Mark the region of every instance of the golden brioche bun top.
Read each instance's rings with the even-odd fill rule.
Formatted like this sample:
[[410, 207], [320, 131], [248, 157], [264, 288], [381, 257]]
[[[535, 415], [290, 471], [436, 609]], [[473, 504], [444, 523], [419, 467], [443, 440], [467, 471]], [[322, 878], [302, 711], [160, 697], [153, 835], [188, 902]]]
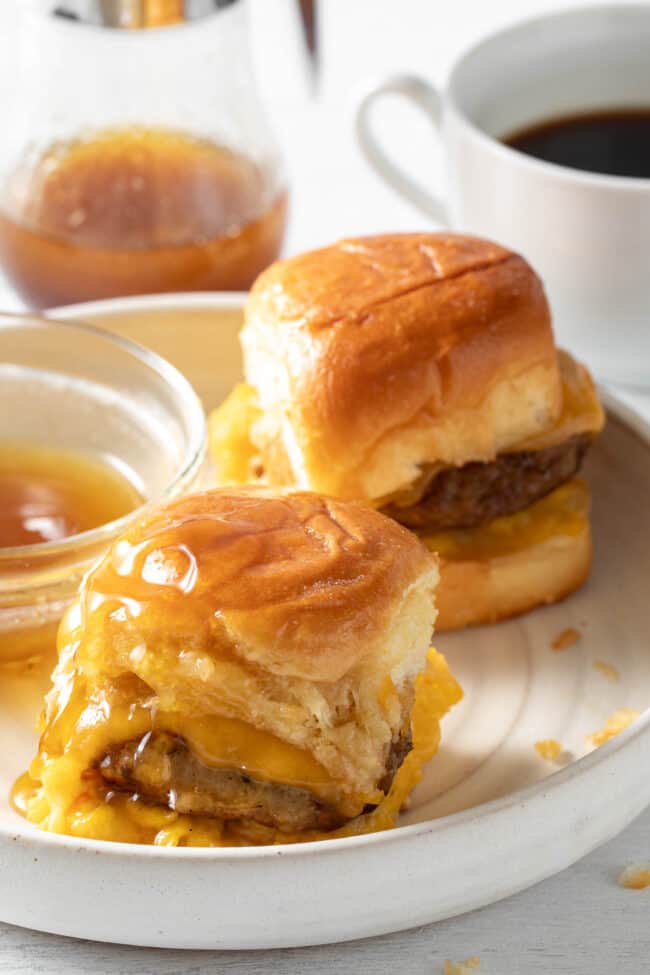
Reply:
[[267, 423], [258, 435], [269, 457], [282, 445], [285, 473], [268, 472], [271, 481], [285, 481], [288, 464], [293, 483], [345, 497], [377, 499], [409, 484], [422, 463], [462, 464], [472, 460], [488, 460], [520, 440], [537, 434], [552, 424], [561, 410], [561, 389], [549, 311], [541, 282], [523, 258], [491, 242], [463, 235], [419, 233], [351, 239], [274, 264], [258, 278], [248, 301], [242, 338], [247, 379], [257, 390]]
[[120, 618], [152, 647], [158, 630], [166, 644], [178, 640], [217, 657], [237, 656], [275, 675], [327, 682], [338, 680], [379, 645], [408, 593], [416, 587], [430, 593], [420, 636], [427, 647], [435, 615], [432, 592], [438, 578], [437, 561], [412, 534], [378, 513], [359, 505], [334, 501], [307, 492], [283, 493], [251, 487], [208, 491], [156, 508], [122, 536], [87, 578], [82, 590], [81, 617], [98, 616], [110, 620], [111, 640], [119, 639]]

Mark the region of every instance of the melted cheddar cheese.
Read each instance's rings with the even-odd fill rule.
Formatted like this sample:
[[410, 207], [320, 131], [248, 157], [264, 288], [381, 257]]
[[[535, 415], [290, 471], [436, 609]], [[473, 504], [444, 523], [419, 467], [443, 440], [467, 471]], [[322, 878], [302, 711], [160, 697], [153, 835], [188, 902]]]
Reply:
[[605, 420], [604, 412], [598, 397], [595, 385], [587, 369], [562, 350], [558, 350], [558, 362], [562, 387], [562, 409], [560, 415], [552, 427], [509, 448], [509, 453], [542, 450], [559, 444], [578, 434], [589, 433], [595, 435], [601, 431]]
[[[243, 483], [258, 479], [260, 470], [259, 449], [254, 445], [251, 434], [253, 426], [263, 416], [254, 386], [242, 383], [235, 386], [229, 396], [211, 415], [209, 421], [209, 436], [211, 453], [216, 470], [218, 483]], [[506, 453], [541, 450], [555, 446], [579, 434], [598, 434], [604, 425], [604, 412], [593, 381], [587, 369], [562, 350], [558, 350], [558, 365], [562, 388], [562, 406], [560, 414], [552, 425], [541, 433], [510, 446]], [[414, 482], [404, 486], [390, 495], [375, 500], [371, 503], [380, 508], [392, 503], [406, 508], [415, 505], [423, 497], [432, 481], [447, 466], [441, 462], [422, 465], [421, 472]]]
[[[541, 433], [509, 446], [505, 453], [514, 454], [531, 451], [538, 451], [556, 446], [579, 434], [595, 435], [602, 429], [604, 422], [604, 411], [599, 401], [594, 383], [588, 371], [563, 350], [558, 350], [558, 361], [562, 390], [562, 406], [560, 414], [552, 425]], [[448, 466], [443, 463], [423, 464], [419, 475], [412, 483], [378, 500], [378, 506], [383, 507], [392, 504], [402, 508], [408, 508], [417, 505], [427, 493], [434, 480]]]
[[222, 484], [243, 483], [253, 479], [253, 471], [258, 452], [251, 440], [250, 431], [254, 422], [262, 417], [262, 413], [258, 404], [257, 393], [254, 387], [241, 382], [235, 386], [225, 401], [209, 415], [209, 441], [217, 482]]
[[385, 830], [394, 827], [398, 815], [415, 786], [421, 781], [424, 767], [438, 751], [441, 735], [440, 720], [462, 697], [462, 690], [449, 670], [444, 657], [432, 648], [429, 653], [426, 670], [416, 677], [416, 693], [411, 719], [412, 749], [405, 757], [393, 780], [389, 792], [374, 810], [358, 818], [338, 831], [336, 835], [354, 835]]
[[500, 517], [475, 528], [451, 530], [435, 533], [423, 533], [422, 537], [427, 547], [436, 552], [446, 561], [485, 560], [507, 556], [542, 543], [554, 536], [562, 534], [575, 537], [588, 529], [589, 493], [586, 485], [582, 479], [576, 478], [557, 488], [548, 495], [527, 508], [514, 514]]
[[[436, 752], [440, 738], [440, 719], [463, 695], [441, 655], [431, 649], [426, 670], [417, 677], [412, 720], [413, 746], [396, 775], [388, 794], [351, 797], [343, 795], [332, 778], [311, 755], [245, 723], [217, 717], [201, 717], [153, 711], [145, 705], [107, 706], [106, 700], [83, 701], [83, 690], [75, 686], [42, 734], [40, 750], [29, 771], [14, 786], [13, 799], [17, 809], [43, 829], [88, 838], [163, 845], [221, 846], [295, 842], [334, 837], [391, 828], [406, 798], [421, 776], [423, 767]], [[226, 823], [205, 817], [182, 815], [164, 807], [147, 804], [135, 797], [113, 793], [103, 782], [94, 764], [112, 746], [143, 737], [154, 729], [181, 735], [204, 764], [217, 768], [238, 768], [265, 779], [306, 788], [353, 819], [343, 828], [327, 833], [312, 832], [288, 835], [254, 823]], [[379, 803], [370, 814], [358, 815], [367, 803]]]

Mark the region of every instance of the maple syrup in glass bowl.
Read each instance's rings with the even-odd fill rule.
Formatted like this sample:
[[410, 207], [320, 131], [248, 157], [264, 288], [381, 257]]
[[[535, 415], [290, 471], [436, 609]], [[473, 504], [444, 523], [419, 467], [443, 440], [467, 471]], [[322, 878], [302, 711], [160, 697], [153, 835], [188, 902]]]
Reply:
[[57, 626], [82, 577], [113, 540], [151, 502], [175, 497], [198, 485], [205, 454], [206, 431], [204, 412], [190, 384], [170, 364], [137, 345], [84, 324], [54, 322], [32, 316], [0, 316], [0, 664], [27, 660], [53, 648]]

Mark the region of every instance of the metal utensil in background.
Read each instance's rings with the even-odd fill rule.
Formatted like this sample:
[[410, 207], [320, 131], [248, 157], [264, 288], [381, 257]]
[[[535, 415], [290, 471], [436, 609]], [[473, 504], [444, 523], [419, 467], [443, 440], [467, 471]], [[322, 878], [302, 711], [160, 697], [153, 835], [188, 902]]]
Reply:
[[100, 8], [102, 21], [106, 26], [115, 27], [131, 27], [140, 26], [139, 22], [140, 18], [141, 6], [140, 0], [100, 0]]
[[128, 28], [138, 28], [162, 26], [183, 21], [185, 17], [184, 0], [101, 0], [101, 8], [104, 23], [109, 26]]
[[303, 30], [306, 44], [309, 55], [309, 61], [312, 74], [312, 81], [315, 88], [317, 84], [319, 72], [319, 45], [317, 0], [298, 0]]
[[236, 1], [234, 0], [61, 0], [53, 10], [54, 15], [113, 28], [138, 29], [163, 26], [203, 17]]

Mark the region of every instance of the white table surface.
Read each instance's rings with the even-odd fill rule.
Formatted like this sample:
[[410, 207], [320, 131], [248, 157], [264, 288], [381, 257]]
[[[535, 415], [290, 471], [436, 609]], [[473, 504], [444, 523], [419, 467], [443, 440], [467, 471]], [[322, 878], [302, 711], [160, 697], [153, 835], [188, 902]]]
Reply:
[[[352, 944], [274, 952], [170, 952], [84, 943], [0, 925], [0, 975], [92, 975], [201, 975], [225, 970], [243, 975], [299, 973], [345, 975], [358, 971], [382, 975], [433, 975], [442, 971], [444, 960], [480, 955], [482, 975], [636, 975], [650, 971], [650, 893], [624, 890], [615, 881], [625, 865], [650, 860], [650, 809], [620, 836], [568, 870], [522, 894], [472, 914], [424, 928]], [[323, 68], [317, 101], [294, 79], [307, 76], [300, 52], [284, 40], [291, 25], [290, 0], [252, 0], [254, 39], [262, 86], [285, 150], [292, 189], [292, 220], [286, 249], [289, 254], [343, 235], [427, 227], [427, 221], [393, 196], [365, 166], [351, 138], [351, 110], [354, 92], [366, 77], [393, 70], [415, 70], [440, 83], [457, 53], [479, 36], [518, 16], [559, 5], [526, 0], [494, 0], [489, 4], [466, 0], [442, 5], [430, 0], [322, 0]], [[404, 131], [401, 153], [413, 170], [432, 182], [441, 177], [431, 132], [416, 118], [387, 111], [386, 120]], [[7, 283], [0, 280], [0, 309], [20, 310], [21, 302]], [[650, 395], [627, 392], [623, 398], [650, 418]], [[6, 82], [10, 51], [2, 50], [5, 75], [0, 77], [0, 97], [9, 97]], [[2, 46], [4, 15], [22, 0], [4, 0], [0, 14], [0, 50]]]

